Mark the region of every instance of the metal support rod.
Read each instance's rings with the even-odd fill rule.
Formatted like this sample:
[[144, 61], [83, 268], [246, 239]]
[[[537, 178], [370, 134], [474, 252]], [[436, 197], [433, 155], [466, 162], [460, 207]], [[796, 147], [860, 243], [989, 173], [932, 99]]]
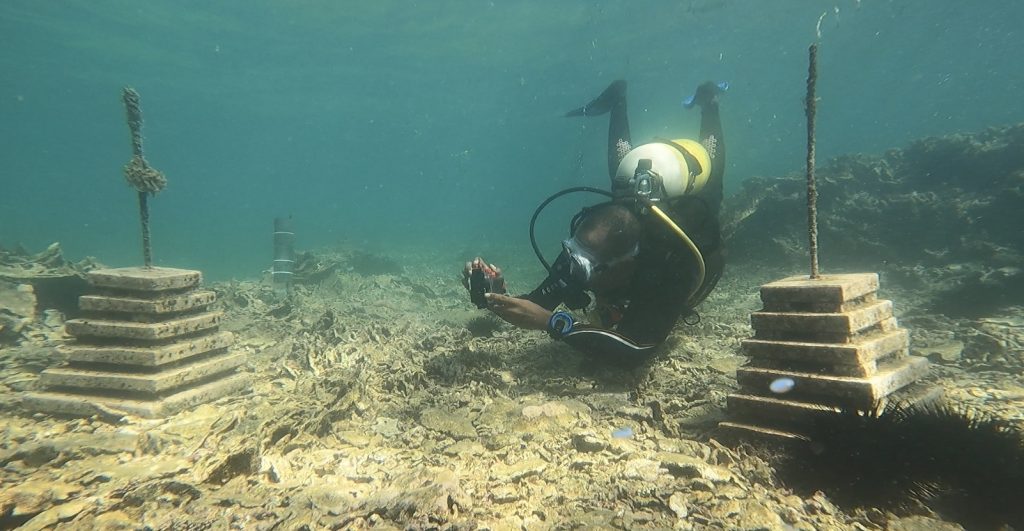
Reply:
[[141, 131], [143, 122], [140, 105], [140, 97], [137, 91], [130, 87], [123, 87], [122, 98], [125, 105], [126, 113], [126, 121], [130, 130], [133, 156], [140, 157], [144, 157], [142, 132]]
[[143, 242], [144, 268], [152, 268], [152, 255], [150, 235], [148, 199], [148, 192], [138, 192], [140, 215]]
[[285, 296], [290, 293], [293, 278], [295, 257], [294, 248], [294, 234], [291, 218], [276, 217], [274, 221], [274, 229], [273, 238], [274, 254], [273, 265], [271, 270], [273, 290], [276, 295]]
[[123, 87], [122, 98], [126, 112], [126, 122], [130, 129], [133, 157], [124, 169], [126, 180], [138, 191], [140, 218], [142, 229], [144, 264], [146, 268], [152, 268], [152, 256], [149, 220], [148, 194], [154, 194], [166, 187], [166, 179], [160, 172], [150, 167], [144, 156], [143, 146], [142, 127], [143, 122], [138, 92], [129, 87]]
[[816, 101], [817, 57], [817, 43], [809, 46], [809, 62], [805, 108], [807, 119], [807, 194], [808, 230], [811, 269], [810, 274], [811, 279], [820, 279], [818, 259], [818, 244], [817, 209], [816, 205], [817, 195], [815, 173], [815, 135]]

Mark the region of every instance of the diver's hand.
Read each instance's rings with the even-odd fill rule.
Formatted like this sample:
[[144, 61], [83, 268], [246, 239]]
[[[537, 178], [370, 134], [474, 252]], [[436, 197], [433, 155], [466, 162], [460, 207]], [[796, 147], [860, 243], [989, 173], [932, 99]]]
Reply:
[[506, 287], [501, 268], [493, 264], [488, 264], [480, 257], [476, 257], [473, 261], [466, 262], [463, 272], [462, 283], [468, 291], [470, 288], [470, 277], [474, 269], [481, 269], [484, 273], [485, 278], [490, 282], [490, 292], [502, 293], [506, 293]]
[[531, 301], [495, 293], [487, 293], [485, 297], [487, 301], [489, 310], [505, 321], [519, 328], [538, 330], [546, 330], [552, 312]]

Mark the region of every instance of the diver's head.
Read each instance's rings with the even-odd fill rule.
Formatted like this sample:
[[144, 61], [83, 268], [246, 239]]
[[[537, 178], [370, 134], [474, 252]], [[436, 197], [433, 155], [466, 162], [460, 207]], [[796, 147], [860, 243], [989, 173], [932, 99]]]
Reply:
[[563, 248], [569, 257], [571, 278], [574, 282], [598, 291], [615, 289], [627, 285], [635, 268], [635, 258], [639, 252], [641, 229], [639, 220], [630, 209], [622, 205], [611, 203], [598, 206], [588, 211], [579, 224], [572, 238], [563, 241]]

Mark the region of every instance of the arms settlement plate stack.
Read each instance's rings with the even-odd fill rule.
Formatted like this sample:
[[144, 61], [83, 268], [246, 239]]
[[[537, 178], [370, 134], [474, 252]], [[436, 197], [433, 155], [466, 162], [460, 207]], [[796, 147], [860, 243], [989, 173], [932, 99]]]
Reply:
[[198, 271], [167, 268], [122, 268], [91, 271], [88, 279], [99, 294], [80, 296], [79, 305], [86, 318], [68, 320], [65, 330], [77, 340], [72, 344], [60, 348], [68, 360], [65, 366], [43, 370], [39, 383], [46, 391], [25, 394], [23, 402], [28, 409], [67, 415], [91, 415], [104, 408], [145, 417], [160, 417], [237, 392], [248, 385], [248, 376], [235, 370], [244, 363], [244, 354], [229, 351], [233, 338], [231, 332], [217, 331], [223, 313], [207, 309], [216, 299], [215, 292], [199, 289], [202, 274]]
[[787, 438], [799, 437], [799, 426], [815, 415], [833, 414], [840, 408], [868, 410], [883, 406], [891, 399], [915, 402], [937, 398], [934, 391], [910, 385], [928, 372], [928, 360], [909, 354], [909, 332], [897, 325], [891, 301], [878, 299], [876, 295], [879, 285], [877, 273], [855, 274], [823, 275], [819, 280], [797, 275], [761, 286], [762, 310], [751, 315], [755, 336], [743, 342], [743, 349], [751, 362], [736, 371], [741, 392], [727, 396], [730, 421], [721, 423], [721, 427], [744, 434], [756, 434]]

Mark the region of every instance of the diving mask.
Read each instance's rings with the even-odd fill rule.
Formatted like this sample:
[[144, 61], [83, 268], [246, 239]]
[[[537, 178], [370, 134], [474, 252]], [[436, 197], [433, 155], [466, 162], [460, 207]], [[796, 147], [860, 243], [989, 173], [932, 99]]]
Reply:
[[639, 251], [639, 243], [635, 244], [632, 250], [621, 256], [605, 261], [599, 260], [594, 253], [573, 237], [562, 241], [563, 248], [569, 260], [569, 275], [571, 279], [581, 285], [588, 285], [595, 275], [613, 266], [623, 262], [638, 255]]

